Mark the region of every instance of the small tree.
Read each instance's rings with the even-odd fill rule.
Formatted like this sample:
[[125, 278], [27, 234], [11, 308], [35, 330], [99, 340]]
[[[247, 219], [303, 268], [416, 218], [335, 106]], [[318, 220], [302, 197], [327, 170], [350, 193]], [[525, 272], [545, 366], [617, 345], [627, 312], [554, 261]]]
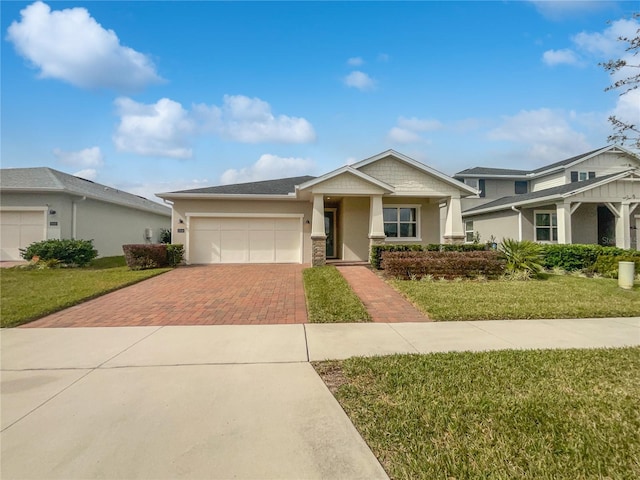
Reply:
[[[631, 63], [624, 59], [616, 59], [600, 64], [611, 76], [615, 75], [619, 72], [624, 73], [630, 72], [628, 76], [617, 80], [606, 88], [605, 91], [621, 89], [621, 96], [637, 89], [640, 84], [640, 61], [634, 61]], [[636, 123], [632, 123], [612, 115], [609, 120], [613, 127], [614, 133], [608, 137], [608, 141], [622, 145], [627, 144], [635, 148], [640, 149], [640, 126]], [[637, 58], [638, 52], [640, 49], [640, 29], [638, 29], [634, 37], [621, 36], [617, 39], [626, 44], [625, 51], [630, 53], [631, 57]], [[640, 13], [634, 13], [631, 18], [640, 18]]]

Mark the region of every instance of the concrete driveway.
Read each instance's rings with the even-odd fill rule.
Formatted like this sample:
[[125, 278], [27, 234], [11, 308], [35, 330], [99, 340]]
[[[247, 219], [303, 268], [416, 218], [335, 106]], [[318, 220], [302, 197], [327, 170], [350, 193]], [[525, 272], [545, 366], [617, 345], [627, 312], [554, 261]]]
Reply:
[[292, 264], [261, 265], [214, 265], [182, 267], [161, 275], [56, 313], [25, 325], [25, 328], [44, 327], [154, 326], [175, 325], [236, 325], [305, 323], [307, 319], [302, 273], [306, 265]]

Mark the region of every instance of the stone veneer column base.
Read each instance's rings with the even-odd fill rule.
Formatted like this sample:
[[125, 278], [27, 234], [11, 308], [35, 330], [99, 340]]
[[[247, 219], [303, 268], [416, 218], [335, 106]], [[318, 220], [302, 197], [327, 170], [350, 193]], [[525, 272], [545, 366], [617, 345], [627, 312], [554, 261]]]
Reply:
[[463, 244], [465, 240], [465, 236], [463, 235], [460, 236], [454, 235], [450, 236], [444, 236], [444, 243], [447, 244]]
[[320, 266], [324, 266], [326, 263], [326, 236], [311, 236], [312, 244], [312, 267]]

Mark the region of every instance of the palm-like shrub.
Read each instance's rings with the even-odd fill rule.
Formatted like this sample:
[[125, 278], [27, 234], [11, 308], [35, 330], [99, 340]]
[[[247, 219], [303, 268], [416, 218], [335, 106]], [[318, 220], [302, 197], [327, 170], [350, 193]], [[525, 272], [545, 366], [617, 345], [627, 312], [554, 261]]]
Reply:
[[537, 275], [543, 271], [543, 250], [541, 245], [528, 240], [522, 241], [518, 241], [511, 239], [504, 239], [499, 247], [499, 251], [506, 261], [505, 271], [509, 273], [524, 272], [530, 276]]

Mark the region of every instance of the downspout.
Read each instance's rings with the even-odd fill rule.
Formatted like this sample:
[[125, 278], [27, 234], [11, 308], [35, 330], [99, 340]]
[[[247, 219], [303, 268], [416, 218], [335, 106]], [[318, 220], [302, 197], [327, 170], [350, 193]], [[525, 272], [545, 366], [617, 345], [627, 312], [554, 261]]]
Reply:
[[522, 241], [522, 211], [517, 209], [515, 206], [510, 206], [513, 211], [518, 213], [518, 241]]
[[72, 203], [72, 239], [76, 240], [77, 234], [77, 204], [86, 200], [86, 196], [82, 196], [79, 201], [74, 200]]

